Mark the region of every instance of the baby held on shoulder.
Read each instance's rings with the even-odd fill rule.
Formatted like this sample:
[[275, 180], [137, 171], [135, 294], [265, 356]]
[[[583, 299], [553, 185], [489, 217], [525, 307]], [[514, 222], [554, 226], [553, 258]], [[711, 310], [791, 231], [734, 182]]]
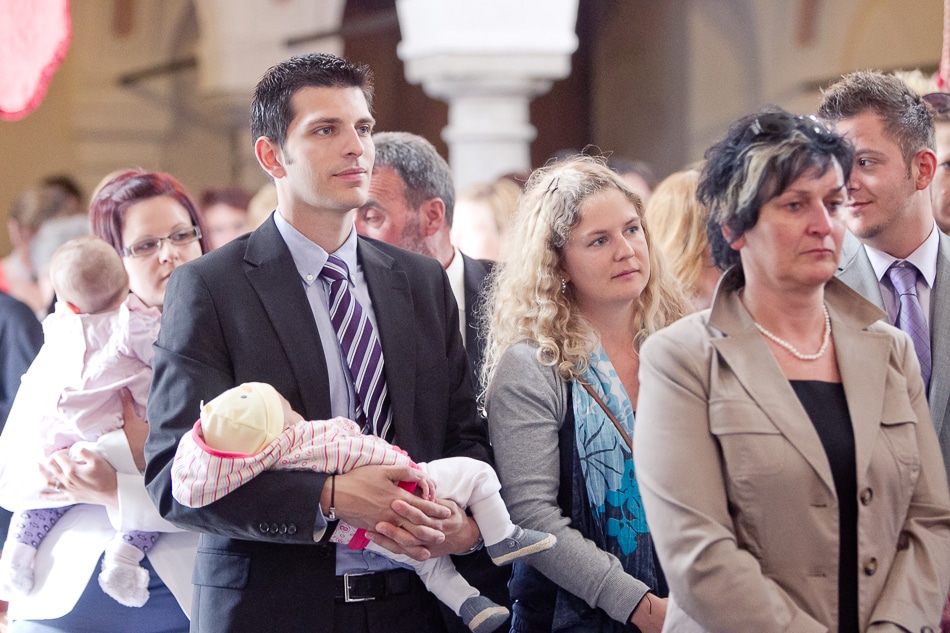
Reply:
[[[267, 469], [310, 470], [338, 475], [366, 465], [405, 465], [421, 471], [415, 482], [400, 484], [411, 491], [417, 484], [423, 497], [434, 501], [437, 489], [440, 497], [450, 499], [470, 511], [479, 528], [488, 553], [496, 565], [504, 565], [554, 547], [556, 539], [553, 535], [524, 529], [513, 524], [499, 493], [501, 485], [493, 469], [485, 463], [466, 457], [453, 457], [417, 464], [404, 452], [375, 435], [364, 435], [356, 423], [343, 417], [306, 422], [272, 386], [262, 383], [246, 383], [229, 390], [201, 407], [200, 420], [180, 441], [172, 469], [174, 499], [189, 507], [201, 507], [217, 500]], [[415, 570], [429, 591], [457, 613], [474, 633], [490, 633], [506, 620], [509, 610], [482, 596], [457, 573], [449, 557], [436, 557], [423, 562], [391, 552], [365, 539], [361, 531], [340, 522], [330, 540], [358, 550], [364, 547]], [[334, 508], [323, 508], [328, 519], [334, 520]]]
[[[5, 438], [10, 449], [42, 460], [63, 449], [70, 449], [70, 455], [80, 454], [81, 449], [101, 452], [97, 443], [109, 433], [124, 427], [123, 407], [119, 393], [123, 389], [128, 390], [134, 409], [142, 417], [152, 375], [152, 345], [159, 329], [160, 310], [146, 306], [129, 291], [129, 277], [117, 250], [99, 238], [89, 236], [71, 240], [57, 250], [50, 263], [50, 278], [57, 297], [56, 309], [43, 322], [45, 343], [23, 378], [6, 426]], [[54, 476], [45, 482], [48, 490], [28, 490], [23, 498], [36, 504], [19, 503], [4, 547], [4, 556], [0, 561], [0, 597], [13, 598], [33, 592], [35, 559], [41, 543], [72, 505], [60, 501], [60, 481]], [[124, 606], [141, 607], [149, 600], [149, 573], [140, 563], [159, 537], [158, 532], [130, 530], [118, 533], [106, 548], [98, 581], [104, 592]], [[28, 474], [23, 474], [23, 481], [32, 482]]]

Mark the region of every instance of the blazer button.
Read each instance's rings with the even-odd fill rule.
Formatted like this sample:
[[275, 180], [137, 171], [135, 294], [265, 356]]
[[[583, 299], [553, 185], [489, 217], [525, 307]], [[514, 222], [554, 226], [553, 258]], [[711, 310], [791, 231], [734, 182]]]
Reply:
[[274, 523], [272, 523], [269, 528], [270, 533], [277, 534], [279, 530], [279, 528], [278, 524]]
[[262, 522], [259, 526], [259, 530], [263, 533], [268, 533], [269, 529], [269, 528], [268, 524]]
[[279, 530], [280, 534], [286, 534], [288, 530], [288, 528], [286, 524], [282, 524], [279, 526]]
[[862, 505], [866, 506], [870, 504], [873, 498], [873, 490], [869, 487], [862, 490], [860, 494], [860, 501]]
[[864, 572], [867, 576], [873, 576], [877, 570], [878, 562], [875, 557], [871, 557], [866, 559], [863, 566]]
[[287, 534], [292, 535], [296, 534], [297, 530], [295, 524], [290, 524], [287, 529]]

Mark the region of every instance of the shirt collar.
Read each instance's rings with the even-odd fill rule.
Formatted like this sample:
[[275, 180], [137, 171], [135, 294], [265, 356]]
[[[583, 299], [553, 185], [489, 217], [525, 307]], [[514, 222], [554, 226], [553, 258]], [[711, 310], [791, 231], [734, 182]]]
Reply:
[[459, 250], [455, 247], [453, 258], [449, 266], [445, 269], [453, 292], [460, 307], [464, 307], [464, 260]]
[[[328, 259], [328, 253], [321, 247], [310, 240], [289, 223], [282, 215], [278, 209], [274, 216], [275, 223], [293, 258], [299, 274], [304, 283], [309, 286], [319, 279], [320, 274]], [[355, 228], [351, 228], [350, 234], [341, 246], [333, 255], [344, 261], [350, 272], [350, 282], [353, 282], [352, 271], [356, 270], [357, 262], [357, 235]]]
[[454, 254], [451, 262], [447, 268], [445, 269], [449, 277], [456, 275], [460, 276], [463, 275], [464, 268], [464, 264], [462, 256], [458, 249], [454, 248]]
[[[934, 222], [931, 232], [925, 241], [912, 253], [905, 260], [916, 266], [929, 287], [932, 289], [935, 281], [937, 261], [939, 250], [939, 233]], [[889, 254], [865, 244], [867, 255], [878, 281], [883, 279], [891, 265], [898, 259]]]

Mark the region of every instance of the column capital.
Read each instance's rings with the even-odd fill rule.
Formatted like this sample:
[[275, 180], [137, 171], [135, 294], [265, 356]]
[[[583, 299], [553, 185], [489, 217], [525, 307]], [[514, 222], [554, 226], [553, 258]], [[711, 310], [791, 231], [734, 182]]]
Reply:
[[428, 95], [449, 102], [449, 124], [441, 133], [449, 147], [449, 159], [457, 187], [490, 180], [504, 173], [530, 170], [530, 142], [536, 137], [536, 129], [530, 123], [530, 100], [548, 91], [554, 81], [569, 76], [572, 56], [578, 44], [575, 28], [579, 0], [478, 0], [397, 0], [397, 9], [403, 38], [397, 49], [409, 82], [421, 84]]

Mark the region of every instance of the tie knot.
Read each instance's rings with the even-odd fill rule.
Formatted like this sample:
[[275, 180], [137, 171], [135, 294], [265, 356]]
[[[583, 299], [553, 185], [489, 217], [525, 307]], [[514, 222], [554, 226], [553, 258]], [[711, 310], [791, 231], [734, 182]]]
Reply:
[[327, 262], [321, 272], [321, 276], [327, 279], [331, 282], [342, 281], [348, 280], [349, 272], [346, 263], [341, 259], [329, 254]]
[[916, 283], [917, 285], [918, 270], [912, 263], [904, 261], [896, 261], [888, 270], [888, 274], [895, 289], [900, 295], [909, 294], [917, 294]]

